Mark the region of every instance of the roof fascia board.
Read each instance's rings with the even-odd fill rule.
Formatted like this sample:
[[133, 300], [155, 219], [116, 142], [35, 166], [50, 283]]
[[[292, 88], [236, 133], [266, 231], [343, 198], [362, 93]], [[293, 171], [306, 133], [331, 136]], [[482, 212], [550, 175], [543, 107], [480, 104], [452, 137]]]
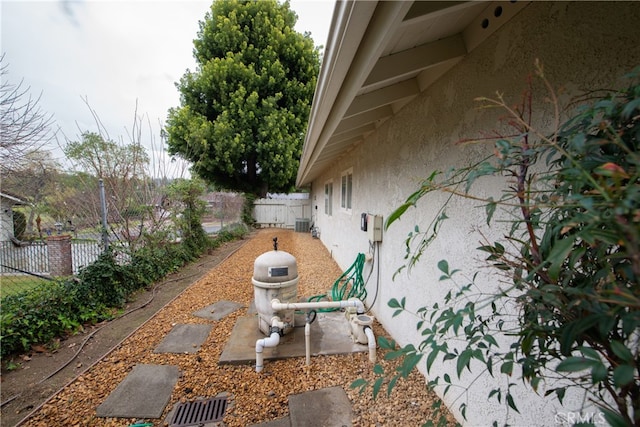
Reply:
[[375, 11], [377, 2], [336, 1], [328, 38], [313, 102], [300, 164], [298, 172], [298, 182], [307, 165], [312, 165], [311, 156], [320, 151], [322, 147], [318, 147], [318, 141], [342, 84], [365, 33], [369, 22]]
[[[330, 104], [328, 115], [321, 128], [320, 135], [316, 138], [316, 133], [308, 133], [308, 140], [314, 146], [310, 154], [304, 149], [297, 180], [297, 185], [302, 186], [310, 182], [310, 169], [321, 150], [339, 124], [344, 114], [357, 94], [366, 78], [370, 73], [380, 55], [393, 35], [393, 31], [388, 31], [401, 23], [413, 3], [409, 1], [387, 2], [377, 2], [357, 1], [351, 11], [356, 12], [361, 6], [368, 12], [370, 7], [374, 5], [374, 12], [369, 21], [363, 28], [362, 20], [354, 20], [352, 25], [358, 25], [352, 29], [348, 22], [342, 27], [347, 36], [352, 32], [363, 35], [360, 43], [351, 54], [350, 66], [343, 80], [339, 92]], [[323, 80], [328, 77], [322, 76]], [[343, 16], [344, 20], [348, 16]]]

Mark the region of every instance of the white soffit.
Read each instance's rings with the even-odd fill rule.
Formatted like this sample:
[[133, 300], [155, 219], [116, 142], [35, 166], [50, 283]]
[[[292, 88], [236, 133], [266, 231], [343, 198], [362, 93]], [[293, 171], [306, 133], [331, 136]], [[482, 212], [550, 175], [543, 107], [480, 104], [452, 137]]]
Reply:
[[425, 1], [379, 2], [366, 1], [337, 1], [314, 99], [297, 180], [297, 186], [307, 185], [340, 157], [374, 131], [377, 127], [432, 84], [472, 50], [530, 2], [524, 1]]

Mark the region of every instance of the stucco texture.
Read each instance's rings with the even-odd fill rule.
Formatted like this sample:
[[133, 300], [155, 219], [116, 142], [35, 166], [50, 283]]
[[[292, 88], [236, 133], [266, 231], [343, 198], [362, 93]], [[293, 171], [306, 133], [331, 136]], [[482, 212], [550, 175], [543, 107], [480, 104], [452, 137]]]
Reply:
[[[316, 206], [314, 222], [320, 228], [322, 240], [342, 268], [346, 269], [356, 258], [357, 253], [374, 253], [365, 232], [360, 231], [360, 213], [365, 212], [387, 216], [408, 197], [431, 172], [469, 164], [493, 152], [490, 145], [462, 145], [455, 143], [463, 139], [480, 137], [499, 127], [499, 111], [478, 110], [477, 97], [493, 97], [499, 90], [511, 104], [518, 103], [537, 59], [543, 64], [546, 76], [555, 87], [563, 87], [562, 102], [587, 90], [622, 87], [622, 76], [640, 64], [639, 34], [640, 2], [532, 2], [457, 64], [454, 68], [383, 124], [361, 144], [345, 154], [338, 162], [312, 185], [312, 203]], [[405, 238], [417, 226], [427, 229], [448, 195], [434, 194], [421, 202], [384, 233], [383, 240], [376, 248], [375, 264], [368, 285], [368, 305], [372, 304], [375, 315], [400, 344], [419, 343], [421, 339], [415, 328], [416, 319], [405, 314], [392, 318], [393, 310], [387, 307], [389, 299], [407, 297], [409, 307], [413, 309], [440, 301], [450, 286], [438, 281], [440, 274], [435, 265], [441, 259], [447, 259], [451, 267], [460, 268], [470, 277], [477, 269], [481, 255], [476, 249], [482, 240], [479, 230], [490, 238], [499, 238], [505, 233], [498, 226], [486, 227], [484, 210], [469, 200], [454, 199], [446, 211], [450, 219], [445, 222], [438, 237], [411, 271], [404, 270], [393, 279], [394, 273], [405, 264]], [[489, 390], [506, 384], [503, 378], [484, 376], [476, 380], [477, 373], [462, 375], [459, 391], [451, 391], [444, 399], [455, 414], [461, 403], [467, 402], [467, 425], [490, 425], [492, 421], [514, 425], [557, 425], [557, 413], [579, 408], [581, 401], [570, 402], [563, 408], [537, 395], [519, 382], [518, 388], [513, 388], [520, 414], [508, 410], [507, 405], [487, 398]], [[543, 86], [539, 82], [534, 85], [534, 124], [546, 130], [552, 122], [551, 106], [543, 99]], [[340, 175], [351, 167], [353, 171], [353, 206], [350, 213], [340, 210]], [[503, 181], [483, 180], [474, 187], [473, 193], [482, 197], [497, 194]], [[324, 214], [324, 184], [332, 181], [334, 188], [333, 215]], [[479, 283], [489, 292], [499, 284], [499, 278], [482, 271]], [[448, 371], [455, 378], [455, 365], [436, 365], [429, 376], [433, 378]]]

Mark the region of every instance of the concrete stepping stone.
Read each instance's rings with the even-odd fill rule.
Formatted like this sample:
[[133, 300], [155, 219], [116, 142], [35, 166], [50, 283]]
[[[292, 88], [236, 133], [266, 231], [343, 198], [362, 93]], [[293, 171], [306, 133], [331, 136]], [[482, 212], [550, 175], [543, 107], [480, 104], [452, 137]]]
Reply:
[[207, 338], [212, 328], [212, 325], [200, 324], [179, 324], [174, 326], [170, 332], [156, 348], [153, 353], [177, 353], [181, 354], [188, 353], [196, 353]]
[[290, 418], [291, 426], [296, 427], [300, 426], [331, 427], [339, 426], [348, 427], [352, 426], [352, 413], [351, 402], [342, 387], [337, 386], [289, 396], [289, 402]]
[[289, 427], [293, 426], [291, 424], [290, 417], [284, 417], [279, 419], [249, 426], [250, 427]]
[[235, 311], [243, 307], [243, 305], [236, 302], [223, 300], [203, 308], [193, 313], [194, 316], [216, 321], [220, 320]]
[[290, 416], [253, 425], [249, 427], [305, 427], [309, 426], [320, 427], [352, 427], [352, 410], [351, 403], [342, 387], [336, 386], [289, 396], [288, 402]]
[[160, 418], [171, 396], [174, 387], [180, 375], [180, 371], [176, 366], [164, 365], [150, 365], [140, 364], [135, 366], [129, 374], [96, 410], [97, 417], [138, 418]]

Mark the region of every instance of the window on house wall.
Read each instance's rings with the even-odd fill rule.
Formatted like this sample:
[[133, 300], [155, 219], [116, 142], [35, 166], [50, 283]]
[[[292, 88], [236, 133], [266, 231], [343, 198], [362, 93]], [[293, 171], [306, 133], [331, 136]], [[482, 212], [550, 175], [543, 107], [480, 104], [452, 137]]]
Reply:
[[352, 207], [352, 191], [353, 173], [351, 169], [342, 173], [341, 180], [341, 208], [346, 211], [350, 212]]
[[330, 216], [332, 215], [332, 211], [333, 189], [333, 183], [331, 182], [327, 182], [324, 189], [325, 193], [324, 192], [325, 209], [324, 211], [326, 215]]

